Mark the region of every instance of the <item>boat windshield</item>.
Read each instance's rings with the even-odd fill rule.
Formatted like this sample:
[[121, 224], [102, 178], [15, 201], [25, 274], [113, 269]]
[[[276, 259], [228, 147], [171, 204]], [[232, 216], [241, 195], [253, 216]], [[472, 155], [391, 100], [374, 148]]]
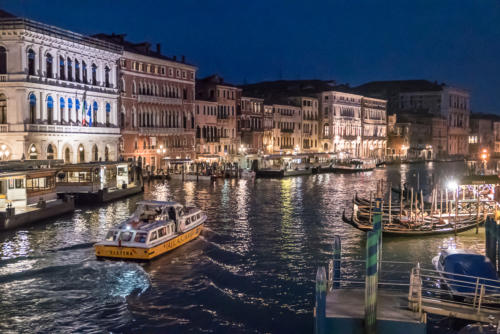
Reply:
[[126, 242], [128, 242], [132, 239], [133, 233], [134, 232], [129, 231], [125, 231], [120, 233], [119, 240]]
[[118, 234], [118, 231], [116, 230], [112, 230], [108, 231], [108, 232], [106, 236], [106, 240], [109, 241], [116, 241], [116, 238]]

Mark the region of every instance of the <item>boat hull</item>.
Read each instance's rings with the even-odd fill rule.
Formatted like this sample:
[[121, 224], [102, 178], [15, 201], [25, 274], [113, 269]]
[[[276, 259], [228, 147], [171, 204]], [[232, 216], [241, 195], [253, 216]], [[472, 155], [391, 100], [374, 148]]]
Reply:
[[196, 227], [165, 242], [152, 248], [131, 247], [121, 246], [123, 247], [107, 245], [95, 245], [95, 253], [98, 258], [114, 258], [125, 259], [146, 260], [150, 260], [177, 248], [197, 238], [201, 232], [204, 224], [202, 223]]

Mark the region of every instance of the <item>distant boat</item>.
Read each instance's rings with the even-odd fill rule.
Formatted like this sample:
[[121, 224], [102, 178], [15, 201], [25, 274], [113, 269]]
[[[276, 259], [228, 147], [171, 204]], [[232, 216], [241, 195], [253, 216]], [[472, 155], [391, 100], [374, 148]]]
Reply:
[[473, 251], [457, 249], [447, 249], [442, 251], [439, 255], [433, 258], [432, 262], [434, 266], [447, 285], [452, 294], [463, 296], [469, 294], [472, 296], [479, 293], [478, 289], [478, 285], [485, 284], [485, 294], [492, 294], [500, 296], [500, 283], [494, 264], [485, 256]]

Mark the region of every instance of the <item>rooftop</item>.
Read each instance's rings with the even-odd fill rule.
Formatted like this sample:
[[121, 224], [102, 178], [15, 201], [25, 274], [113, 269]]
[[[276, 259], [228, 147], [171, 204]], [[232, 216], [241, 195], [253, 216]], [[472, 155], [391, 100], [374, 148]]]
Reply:
[[180, 61], [177, 60], [176, 56], [170, 57], [166, 56], [161, 53], [161, 45], [159, 44], [156, 45], [156, 50], [151, 50], [151, 43], [147, 42], [134, 43], [129, 41], [125, 39], [126, 34], [116, 34], [114, 33], [110, 34], [101, 33], [93, 35], [95, 38], [113, 43], [122, 46], [124, 50], [133, 53], [160, 59], [188, 65], [193, 66], [193, 65], [186, 63], [183, 55]]

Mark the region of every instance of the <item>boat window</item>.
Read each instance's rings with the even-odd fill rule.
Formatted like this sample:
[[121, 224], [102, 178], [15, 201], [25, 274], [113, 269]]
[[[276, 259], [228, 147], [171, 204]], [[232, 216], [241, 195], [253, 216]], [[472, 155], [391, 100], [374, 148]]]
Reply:
[[120, 240], [123, 241], [127, 242], [131, 240], [133, 235], [133, 232], [127, 231], [123, 232], [122, 231], [119, 237]]
[[166, 228], [164, 227], [158, 230], [158, 237], [160, 238], [166, 235]]
[[444, 267], [444, 256], [442, 255], [440, 255], [439, 261]]
[[134, 241], [137, 242], [141, 243], [145, 243], [147, 238], [147, 233], [141, 232], [137, 232]]
[[189, 225], [191, 223], [190, 218], [191, 217], [187, 217], [185, 220], [185, 225]]
[[114, 230], [111, 230], [110, 232], [109, 230], [106, 236], [106, 240], [109, 241], [116, 241], [116, 238], [118, 234], [118, 231]]
[[197, 216], [197, 220], [199, 220], [201, 215], [198, 213]]
[[153, 241], [157, 239], [157, 233], [158, 232], [154, 231], [151, 233], [150, 240], [151, 241]]

